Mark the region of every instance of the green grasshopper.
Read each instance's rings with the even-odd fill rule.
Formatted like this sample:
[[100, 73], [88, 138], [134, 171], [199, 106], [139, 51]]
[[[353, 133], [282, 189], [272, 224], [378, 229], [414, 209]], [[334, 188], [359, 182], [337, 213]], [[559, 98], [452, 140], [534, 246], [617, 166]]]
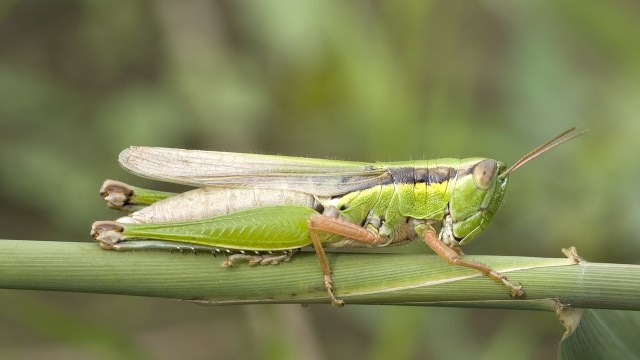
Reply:
[[201, 187], [178, 195], [136, 188], [108, 179], [100, 192], [111, 207], [136, 211], [116, 221], [97, 221], [92, 226], [91, 234], [103, 248], [116, 250], [157, 249], [222, 252], [227, 255], [221, 266], [230, 267], [237, 261], [247, 261], [251, 264], [276, 264], [290, 260], [296, 250], [311, 245], [315, 250], [321, 266], [325, 287], [332, 305], [343, 306], [343, 301], [336, 298], [329, 264], [323, 248], [396, 246], [420, 238], [437, 254], [449, 263], [475, 269], [506, 287], [515, 298], [525, 296], [522, 286], [513, 284], [502, 274], [486, 265], [463, 258], [460, 248], [481, 232], [490, 222], [504, 197], [510, 173], [541, 154], [586, 132], [573, 133], [574, 128], [561, 133], [524, 156], [510, 167], [498, 161], [485, 158], [445, 159], [384, 163], [368, 163], [263, 155], [145, 147], [131, 147], [121, 152], [119, 162], [127, 170], [142, 177]]

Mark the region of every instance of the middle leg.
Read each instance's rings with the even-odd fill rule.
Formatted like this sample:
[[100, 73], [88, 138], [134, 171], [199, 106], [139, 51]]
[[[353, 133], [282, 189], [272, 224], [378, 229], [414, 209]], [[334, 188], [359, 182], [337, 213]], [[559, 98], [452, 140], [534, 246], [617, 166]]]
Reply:
[[335, 297], [333, 282], [331, 275], [331, 271], [321, 242], [317, 232], [322, 232], [334, 234], [375, 246], [387, 242], [384, 238], [377, 234], [375, 234], [360, 226], [341, 219], [318, 214], [312, 214], [307, 221], [307, 224], [312, 244], [315, 250], [323, 272], [324, 278], [324, 283], [332, 304], [339, 307], [344, 306], [344, 301]]

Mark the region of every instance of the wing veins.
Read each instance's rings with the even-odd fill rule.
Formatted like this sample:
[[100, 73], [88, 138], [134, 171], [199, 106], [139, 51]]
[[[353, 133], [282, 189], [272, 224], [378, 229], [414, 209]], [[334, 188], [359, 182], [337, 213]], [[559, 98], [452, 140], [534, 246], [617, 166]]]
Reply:
[[141, 147], [131, 147], [120, 154], [120, 163], [125, 169], [137, 175], [157, 180], [196, 186], [210, 186], [251, 187], [281, 189], [305, 192], [321, 196], [334, 196], [384, 183], [390, 179], [390, 175], [385, 167], [359, 162], [352, 162], [306, 158], [293, 158], [268, 155], [210, 152], [194, 150]]

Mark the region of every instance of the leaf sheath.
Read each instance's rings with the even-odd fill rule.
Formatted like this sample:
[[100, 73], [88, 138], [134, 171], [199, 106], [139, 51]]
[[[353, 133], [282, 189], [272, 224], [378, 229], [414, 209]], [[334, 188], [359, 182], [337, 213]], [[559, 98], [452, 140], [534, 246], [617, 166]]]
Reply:
[[[328, 303], [319, 266], [313, 253], [298, 253], [289, 263], [254, 267], [241, 263], [229, 269], [220, 266], [221, 259], [207, 253], [172, 253], [160, 251], [118, 252], [101, 250], [95, 243], [0, 240], [0, 289], [29, 289], [148, 296], [208, 302], [214, 304], [286, 303]], [[554, 311], [560, 303], [571, 307], [640, 310], [640, 266], [583, 262], [576, 265], [568, 258], [540, 258], [485, 256], [468, 256], [474, 260], [485, 263], [506, 274], [511, 281], [523, 284], [526, 294], [524, 299], [511, 299], [504, 288], [472, 270], [448, 265], [435, 255], [417, 254], [385, 254], [329, 253], [337, 295], [348, 304], [395, 304], [525, 309]]]

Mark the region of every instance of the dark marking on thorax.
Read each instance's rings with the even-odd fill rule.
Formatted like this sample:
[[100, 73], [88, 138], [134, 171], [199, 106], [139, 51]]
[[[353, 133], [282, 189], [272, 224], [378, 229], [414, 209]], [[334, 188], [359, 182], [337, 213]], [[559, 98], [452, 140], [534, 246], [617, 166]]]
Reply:
[[457, 173], [457, 169], [453, 167], [443, 166], [436, 167], [432, 167], [416, 168], [412, 167], [394, 168], [390, 168], [389, 172], [395, 184], [405, 184], [426, 183], [427, 185], [437, 183], [442, 183], [456, 177]]
[[388, 170], [393, 180], [393, 184], [411, 184], [415, 183], [415, 167], [401, 167], [399, 168], [389, 168]]

